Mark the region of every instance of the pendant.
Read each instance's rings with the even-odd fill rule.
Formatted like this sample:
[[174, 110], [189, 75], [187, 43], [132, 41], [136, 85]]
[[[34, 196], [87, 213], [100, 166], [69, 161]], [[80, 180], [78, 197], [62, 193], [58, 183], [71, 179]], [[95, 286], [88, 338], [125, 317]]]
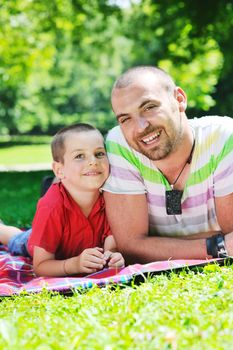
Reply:
[[177, 190], [171, 189], [173, 190], [166, 190], [165, 194], [166, 196], [166, 207], [167, 215], [178, 215], [182, 214], [181, 201], [183, 191]]

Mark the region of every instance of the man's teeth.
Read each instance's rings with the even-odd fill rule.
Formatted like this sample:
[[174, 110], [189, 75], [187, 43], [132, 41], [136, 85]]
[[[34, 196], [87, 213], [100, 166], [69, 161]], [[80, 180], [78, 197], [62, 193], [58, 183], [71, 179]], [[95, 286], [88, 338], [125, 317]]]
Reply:
[[149, 137], [143, 139], [141, 140], [145, 143], [149, 143], [155, 139], [159, 137], [161, 132], [158, 132], [154, 134]]

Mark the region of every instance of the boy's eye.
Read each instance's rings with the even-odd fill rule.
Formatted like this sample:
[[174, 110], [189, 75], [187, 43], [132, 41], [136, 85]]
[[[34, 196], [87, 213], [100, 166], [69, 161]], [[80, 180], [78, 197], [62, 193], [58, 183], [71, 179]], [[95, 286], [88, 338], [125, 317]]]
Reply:
[[94, 155], [98, 158], [102, 158], [106, 156], [106, 152], [102, 151], [98, 152]]
[[77, 154], [75, 157], [75, 159], [84, 159], [85, 157], [85, 155], [83, 154]]

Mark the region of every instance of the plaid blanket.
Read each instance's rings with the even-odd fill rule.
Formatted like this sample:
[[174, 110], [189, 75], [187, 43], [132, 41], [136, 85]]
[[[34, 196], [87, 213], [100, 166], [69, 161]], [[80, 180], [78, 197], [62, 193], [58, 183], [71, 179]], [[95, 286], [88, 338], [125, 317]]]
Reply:
[[133, 279], [135, 279], [143, 281], [148, 274], [160, 273], [164, 271], [169, 271], [186, 267], [202, 266], [206, 264], [216, 262], [221, 263], [225, 259], [197, 260], [174, 260], [155, 262], [143, 265], [139, 264], [130, 265], [124, 268], [116, 269], [105, 269], [93, 274], [88, 275], [84, 277], [58, 277], [54, 278], [48, 277], [36, 277], [33, 271], [31, 259], [19, 256], [12, 256], [8, 251], [6, 246], [0, 245], [0, 296], [6, 296], [17, 295], [24, 291], [28, 293], [36, 293], [41, 292], [43, 288], [64, 293], [69, 293], [78, 288], [89, 288], [94, 285], [103, 286], [109, 284], [127, 284]]

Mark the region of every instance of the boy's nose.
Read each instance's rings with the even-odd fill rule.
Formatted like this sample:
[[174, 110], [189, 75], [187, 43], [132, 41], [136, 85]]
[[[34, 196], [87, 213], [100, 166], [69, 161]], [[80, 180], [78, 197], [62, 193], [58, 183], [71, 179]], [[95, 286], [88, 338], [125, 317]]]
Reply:
[[89, 158], [89, 163], [90, 165], [95, 164], [97, 164], [97, 159], [94, 155]]

